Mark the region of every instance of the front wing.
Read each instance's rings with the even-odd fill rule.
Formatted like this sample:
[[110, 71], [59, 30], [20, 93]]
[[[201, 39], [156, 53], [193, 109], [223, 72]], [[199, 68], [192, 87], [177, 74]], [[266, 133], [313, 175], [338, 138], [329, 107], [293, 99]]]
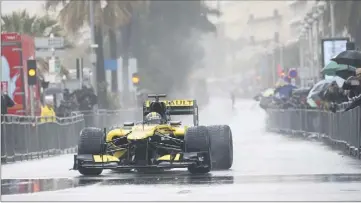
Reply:
[[154, 168], [163, 169], [182, 168], [186, 168], [189, 166], [193, 165], [197, 167], [210, 167], [210, 154], [207, 152], [191, 152], [187, 153], [179, 153], [179, 160], [174, 160], [160, 161], [156, 164], [152, 165], [143, 165], [125, 164], [121, 163], [118, 159], [112, 156], [108, 155], [94, 155], [86, 154], [74, 155], [74, 163], [73, 170], [78, 170], [79, 167], [86, 168], [91, 168], [114, 169], [156, 169]]

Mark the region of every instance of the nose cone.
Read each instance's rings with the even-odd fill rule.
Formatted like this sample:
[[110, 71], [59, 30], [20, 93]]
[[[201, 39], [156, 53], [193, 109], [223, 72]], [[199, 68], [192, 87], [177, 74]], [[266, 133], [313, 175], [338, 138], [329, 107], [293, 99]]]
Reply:
[[131, 134], [126, 138], [129, 140], [140, 140], [145, 139], [152, 136], [154, 133], [155, 126], [139, 125], [134, 127]]

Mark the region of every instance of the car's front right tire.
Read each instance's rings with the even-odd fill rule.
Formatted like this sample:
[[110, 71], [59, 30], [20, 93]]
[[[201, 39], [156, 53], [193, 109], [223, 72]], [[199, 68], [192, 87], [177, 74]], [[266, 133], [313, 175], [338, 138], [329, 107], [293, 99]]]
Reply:
[[227, 125], [215, 125], [213, 126], [208, 126], [208, 131], [211, 142], [212, 163], [213, 170], [227, 170], [231, 168], [233, 164], [233, 142], [232, 133], [230, 127]]

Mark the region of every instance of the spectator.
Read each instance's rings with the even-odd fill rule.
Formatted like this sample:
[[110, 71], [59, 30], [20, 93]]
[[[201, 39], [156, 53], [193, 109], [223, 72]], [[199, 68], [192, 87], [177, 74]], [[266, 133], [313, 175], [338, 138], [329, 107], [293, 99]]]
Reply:
[[56, 120], [55, 116], [56, 116], [54, 109], [54, 103], [53, 96], [45, 96], [44, 101], [45, 105], [41, 108], [41, 122], [55, 122]]
[[7, 92], [3, 91], [5, 92], [2, 92], [1, 97], [1, 113], [2, 115], [7, 114], [8, 110], [8, 108], [13, 107], [15, 104], [13, 100], [11, 99], [7, 93]]
[[79, 110], [82, 111], [89, 111], [93, 109], [93, 106], [97, 104], [97, 97], [94, 92], [92, 88], [87, 88], [87, 87], [83, 85], [81, 90], [77, 90], [76, 96], [77, 94], [77, 100], [79, 104]]
[[[346, 90], [350, 90], [349, 91], [348, 97], [351, 98], [357, 96], [361, 94], [361, 84], [360, 86], [361, 78], [361, 71], [357, 71], [359, 69], [356, 69], [356, 71], [357, 75], [356, 76], [352, 76], [347, 79], [344, 83], [342, 89]], [[359, 68], [360, 70], [361, 70], [361, 68]]]
[[332, 103], [331, 108], [330, 110], [334, 112], [337, 110], [347, 111], [355, 108], [359, 106], [361, 106], [361, 68], [357, 68], [356, 71], [356, 76], [352, 76], [347, 79], [344, 83], [343, 88], [344, 89], [349, 91], [349, 101], [338, 104], [336, 103]]

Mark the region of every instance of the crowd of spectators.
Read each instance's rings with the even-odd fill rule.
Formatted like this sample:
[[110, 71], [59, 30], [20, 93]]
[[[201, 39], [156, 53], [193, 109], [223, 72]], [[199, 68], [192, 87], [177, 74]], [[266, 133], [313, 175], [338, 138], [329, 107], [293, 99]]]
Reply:
[[347, 111], [361, 105], [361, 68], [357, 68], [354, 72], [352, 72], [344, 79], [338, 76], [323, 76], [325, 77], [311, 87], [304, 88], [300, 88], [291, 84], [288, 77], [280, 79], [274, 88], [268, 88], [253, 98], [260, 102], [260, 107], [264, 109], [274, 108], [283, 109], [316, 109], [335, 112], [338, 111]]

